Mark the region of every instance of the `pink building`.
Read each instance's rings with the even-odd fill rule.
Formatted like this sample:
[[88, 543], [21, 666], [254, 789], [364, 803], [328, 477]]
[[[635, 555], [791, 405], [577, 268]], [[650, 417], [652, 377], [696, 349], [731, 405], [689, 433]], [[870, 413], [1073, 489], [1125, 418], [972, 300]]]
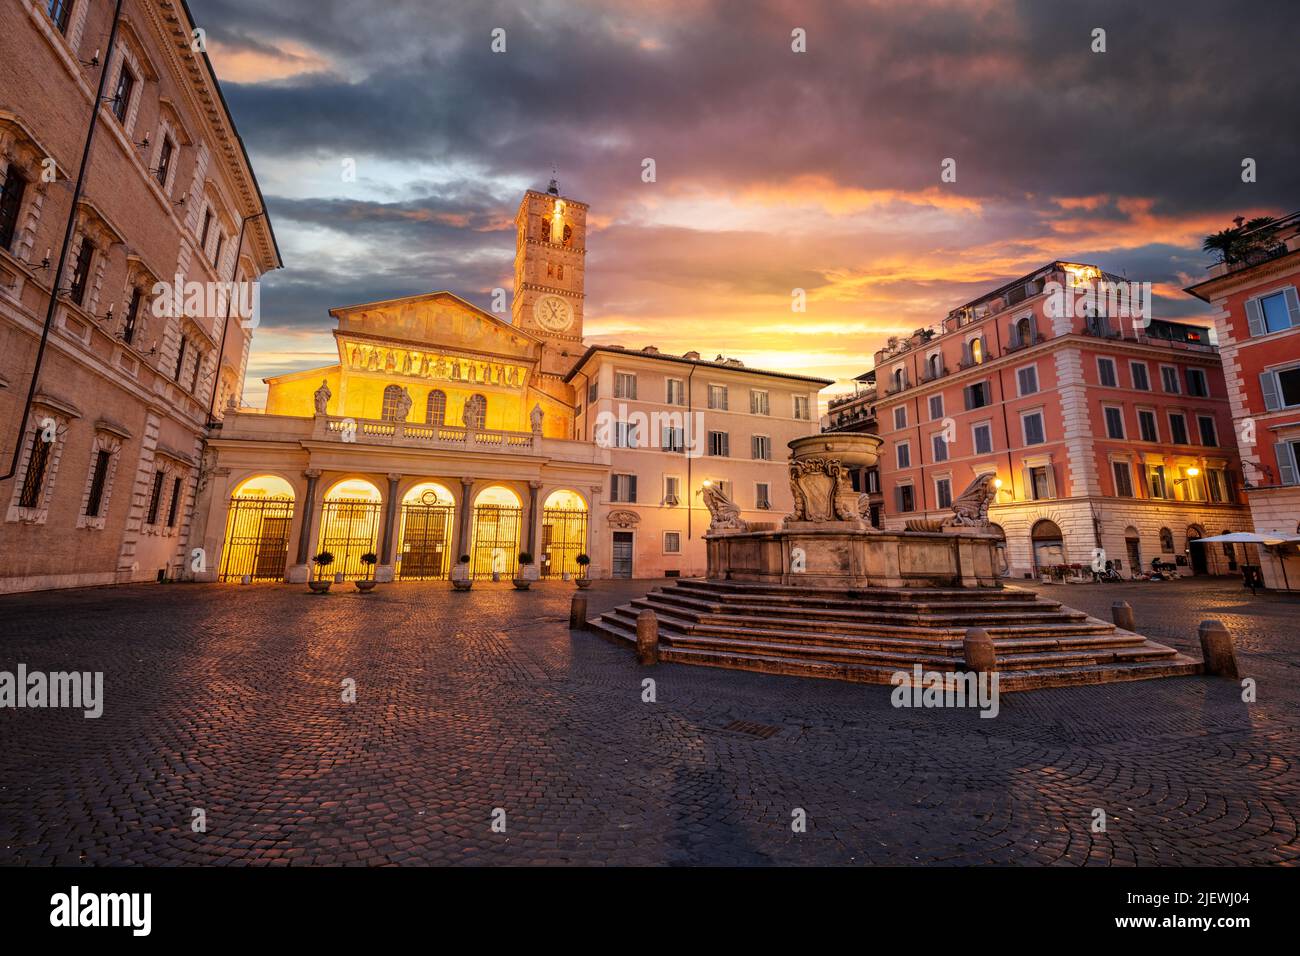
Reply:
[[[1300, 301], [1300, 213], [1295, 213], [1262, 227], [1239, 234], [1238, 249], [1210, 268], [1208, 278], [1186, 289], [1191, 294], [1215, 306], [1214, 323], [1227, 376], [1226, 386], [1230, 412], [1245, 471], [1244, 487], [1255, 531], [1293, 535], [1300, 533]], [[1300, 557], [1293, 546], [1278, 552], [1261, 551], [1261, 567], [1268, 587], [1300, 590]]]
[[1124, 316], [1128, 283], [1091, 265], [1055, 261], [951, 312], [936, 328], [921, 330], [876, 354], [878, 431], [885, 440], [881, 469], [887, 528], [901, 528], [908, 518], [946, 515], [953, 499], [979, 474], [995, 473], [1000, 491], [990, 516], [1005, 537], [1010, 576], [1031, 576], [1062, 565], [1091, 565], [1097, 556], [1115, 562], [1125, 577], [1156, 560], [1177, 566], [1182, 574], [1234, 572], [1241, 556], [1228, 547], [1194, 544], [1198, 538], [1248, 528], [1228, 398], [1218, 353], [1208, 327]]

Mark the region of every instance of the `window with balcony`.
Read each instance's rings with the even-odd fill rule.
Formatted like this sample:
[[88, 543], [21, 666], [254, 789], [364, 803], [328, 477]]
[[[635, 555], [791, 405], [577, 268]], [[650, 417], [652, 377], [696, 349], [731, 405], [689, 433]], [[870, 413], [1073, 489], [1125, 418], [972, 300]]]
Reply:
[[25, 177], [21, 174], [16, 162], [10, 162], [3, 183], [0, 187], [0, 247], [8, 251], [12, 249], [27, 184]]

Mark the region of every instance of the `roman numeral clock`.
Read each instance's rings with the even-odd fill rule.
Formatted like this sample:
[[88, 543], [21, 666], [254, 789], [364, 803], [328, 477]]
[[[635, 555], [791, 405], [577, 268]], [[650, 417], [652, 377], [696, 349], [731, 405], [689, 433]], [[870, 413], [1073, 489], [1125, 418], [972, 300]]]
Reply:
[[516, 217], [517, 241], [515, 264], [515, 292], [512, 303], [512, 318], [515, 325], [543, 339], [545, 347], [539, 372], [545, 377], [559, 378], [567, 372], [582, 354], [582, 330], [585, 264], [585, 245], [587, 204], [561, 196], [554, 180], [546, 193], [532, 190], [526, 192]]

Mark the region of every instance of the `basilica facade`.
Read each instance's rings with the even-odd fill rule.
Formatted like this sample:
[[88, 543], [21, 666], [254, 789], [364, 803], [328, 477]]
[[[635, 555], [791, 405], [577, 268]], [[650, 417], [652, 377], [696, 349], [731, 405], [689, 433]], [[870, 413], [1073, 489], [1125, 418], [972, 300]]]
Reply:
[[[588, 555], [590, 577], [701, 574], [707, 510], [695, 484], [731, 489], [758, 520], [789, 509], [789, 491], [782, 477], [786, 441], [816, 431], [816, 395], [830, 380], [748, 369], [736, 360], [662, 355], [655, 349], [586, 348], [582, 339], [587, 205], [560, 195], [554, 185], [549, 192], [527, 191], [518, 209], [514, 296], [509, 321], [445, 291], [332, 309], [338, 361], [325, 367], [271, 377], [265, 410], [228, 408], [204, 452], [188, 576], [215, 581], [307, 581], [317, 553], [334, 555], [328, 571], [350, 579], [372, 573], [379, 580], [444, 580], [463, 556], [475, 578], [512, 577], [522, 552], [532, 556], [542, 579], [579, 575], [578, 555]], [[673, 409], [681, 419], [674, 428], [638, 427], [649, 402]]]

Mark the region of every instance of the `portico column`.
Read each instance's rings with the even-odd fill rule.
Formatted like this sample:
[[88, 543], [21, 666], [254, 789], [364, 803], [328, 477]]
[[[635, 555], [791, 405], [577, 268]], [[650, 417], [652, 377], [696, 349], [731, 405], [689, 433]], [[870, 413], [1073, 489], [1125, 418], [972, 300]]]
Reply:
[[388, 486], [381, 532], [380, 561], [375, 570], [375, 580], [382, 582], [392, 581], [395, 576], [393, 556], [395, 528], [398, 502], [397, 493], [399, 482], [403, 476], [399, 473], [387, 473]]
[[287, 577], [290, 582], [301, 583], [310, 579], [309, 561], [314, 519], [316, 492], [321, 471], [317, 469], [306, 469], [303, 474], [307, 481], [306, 489], [302, 501], [302, 512], [295, 565], [289, 569]]
[[540, 567], [540, 556], [536, 554], [537, 529], [539, 517], [537, 505], [538, 501], [538, 493], [541, 486], [541, 481], [529, 481], [529, 488], [527, 551], [534, 556], [534, 560]]
[[475, 479], [471, 477], [460, 477], [461, 489], [460, 506], [457, 523], [456, 556], [457, 560], [461, 554], [469, 554], [470, 550], [469, 537], [473, 487]]

